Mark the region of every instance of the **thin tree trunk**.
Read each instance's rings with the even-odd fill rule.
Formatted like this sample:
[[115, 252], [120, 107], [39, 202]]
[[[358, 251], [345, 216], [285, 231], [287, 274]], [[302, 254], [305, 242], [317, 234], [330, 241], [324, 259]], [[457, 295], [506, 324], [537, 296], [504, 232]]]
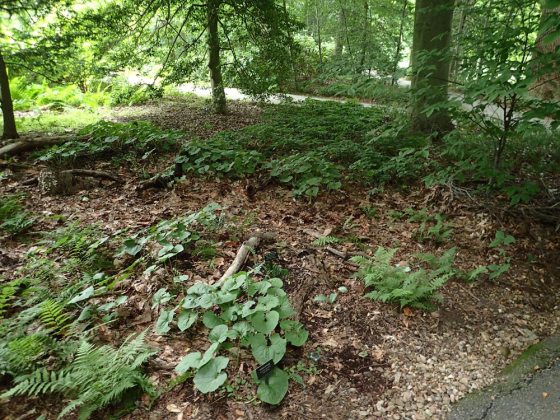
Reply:
[[391, 85], [395, 85], [398, 79], [397, 76], [398, 66], [400, 59], [401, 54], [403, 37], [404, 29], [404, 25], [406, 17], [406, 13], [408, 4], [408, 0], [403, 0], [403, 5], [401, 13], [401, 18], [399, 32], [395, 54], [393, 68], [392, 76]]
[[451, 27], [453, 15], [454, 0], [416, 0], [412, 58], [412, 69], [413, 77], [412, 81], [413, 103], [411, 116], [413, 133], [437, 133], [441, 135], [451, 131], [453, 127], [449, 114], [446, 109], [438, 108], [429, 113], [425, 112], [427, 107], [437, 104], [445, 105], [448, 100], [448, 83], [450, 60], [449, 48], [451, 39]]
[[369, 29], [369, 0], [364, 0], [363, 3], [364, 11], [364, 15], [362, 45], [361, 55], [360, 62], [360, 73], [362, 72], [364, 67], [366, 56], [368, 43]]
[[[550, 34], [554, 31], [554, 27], [547, 30], [541, 30], [536, 42], [536, 47], [534, 57], [536, 63], [531, 70], [536, 74], [537, 78], [533, 85], [533, 90], [540, 96], [545, 99], [551, 99], [560, 97], [560, 60], [557, 53], [555, 56], [554, 53], [560, 45], [560, 36], [553, 41], [546, 42], [546, 36]], [[546, 26], [550, 18], [560, 19], [560, 7], [553, 9], [542, 8], [541, 27]]]
[[457, 2], [461, 7], [460, 11], [459, 26], [454, 40], [455, 48], [451, 64], [450, 71], [450, 77], [452, 80], [456, 80], [458, 76], [459, 69], [461, 64], [462, 46], [463, 37], [465, 32], [466, 19], [468, 14], [468, 10], [471, 6], [472, 0], [465, 0]]
[[321, 34], [321, 24], [320, 20], [319, 9], [317, 0], [316, 0], [315, 5], [316, 24], [317, 34], [317, 41], [318, 43], [319, 55], [320, 64], [322, 67], [323, 61], [322, 41]]
[[3, 130], [2, 139], [14, 139], [19, 137], [17, 130], [10, 88], [6, 65], [0, 50], [0, 101], [3, 117]]
[[219, 114], [225, 114], [227, 110], [226, 105], [226, 99], [222, 76], [222, 72], [220, 60], [220, 43], [218, 29], [219, 8], [221, 4], [221, 0], [208, 0], [207, 5], [208, 42], [209, 58], [208, 65], [210, 74], [212, 94], [212, 103], [215, 112]]
[[334, 53], [336, 57], [342, 56], [343, 52], [343, 40], [344, 36], [343, 31], [344, 17], [343, 12], [342, 5], [339, 6], [341, 7], [338, 12], [337, 21], [338, 27], [336, 31], [335, 40], [335, 49]]

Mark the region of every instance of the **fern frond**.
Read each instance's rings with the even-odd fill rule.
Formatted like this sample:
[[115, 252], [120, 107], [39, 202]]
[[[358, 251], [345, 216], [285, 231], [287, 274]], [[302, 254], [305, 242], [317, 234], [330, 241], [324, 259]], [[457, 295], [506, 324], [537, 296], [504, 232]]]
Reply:
[[316, 239], [312, 242], [312, 245], [317, 246], [325, 246], [327, 245], [340, 243], [341, 241], [340, 239], [334, 236], [327, 235]]
[[62, 304], [51, 299], [48, 299], [42, 303], [39, 316], [42, 322], [48, 329], [50, 333], [63, 335], [66, 333], [70, 323], [70, 317], [66, 313]]

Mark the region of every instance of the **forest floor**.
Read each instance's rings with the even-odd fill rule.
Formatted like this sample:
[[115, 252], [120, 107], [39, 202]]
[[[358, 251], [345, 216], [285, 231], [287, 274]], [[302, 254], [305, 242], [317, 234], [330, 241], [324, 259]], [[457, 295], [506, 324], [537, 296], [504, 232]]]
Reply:
[[[235, 220], [237, 233], [219, 242], [218, 255], [210, 261], [181, 262], [178, 269], [195, 281], [216, 281], [226, 270], [243, 240], [256, 230], [275, 233], [276, 243], [264, 245], [247, 263], [249, 267], [273, 250], [278, 256], [278, 264], [289, 271], [284, 283], [289, 296], [297, 296], [303, 284], [313, 282], [312, 290], [306, 294], [300, 319], [311, 335], [304, 347], [288, 354], [286, 362], [302, 359], [298, 372], [303, 378], [303, 384], [292, 383], [285, 401], [276, 408], [255, 401], [253, 385], [242, 383], [226, 392], [204, 395], [194, 391], [189, 381], [162, 395], [148, 411], [145, 400], [127, 418], [165, 419], [360, 418], [424, 419], [444, 417], [452, 404], [470, 392], [492, 383], [499, 371], [534, 342], [559, 331], [560, 266], [560, 236], [528, 219], [512, 218], [495, 207], [484, 207], [467, 195], [457, 196], [443, 187], [428, 189], [419, 184], [406, 189], [387, 189], [372, 196], [365, 187], [354, 185], [320, 196], [315, 201], [295, 200], [290, 190], [274, 184], [248, 197], [246, 182], [188, 177], [170, 189], [140, 190], [137, 169], [126, 165], [115, 168], [104, 162], [89, 162], [92, 168], [116, 172], [124, 184], [105, 183], [70, 196], [42, 196], [36, 186], [22, 186], [17, 178], [2, 181], [0, 194], [26, 193], [26, 208], [45, 217], [33, 230], [53, 230], [59, 222], [47, 216], [60, 215], [84, 225], [97, 224], [106, 234], [149, 226], [160, 220], [196, 211], [213, 202], [218, 203], [228, 219]], [[430, 313], [364, 299], [364, 285], [354, 277], [356, 267], [323, 247], [313, 246], [309, 230], [325, 235], [331, 233], [354, 239], [332, 246], [343, 252], [383, 247], [399, 247], [397, 258], [407, 264], [408, 255], [420, 252], [440, 253], [451, 246], [457, 246], [456, 264], [469, 269], [497, 258], [488, 246], [499, 229], [517, 238], [509, 251], [513, 262], [509, 271], [497, 280], [466, 283], [455, 279], [443, 287], [444, 300], [437, 311]], [[115, 110], [112, 120], [150, 120], [162, 127], [180, 129], [204, 139], [221, 130], [241, 128], [259, 120], [260, 108], [249, 104], [233, 104], [228, 116], [213, 116], [201, 107], [186, 107], [176, 101]], [[120, 289], [128, 295], [127, 311], [117, 322], [99, 329], [97, 334], [103, 342], [118, 344], [132, 332], [149, 328], [158, 316], [144, 304], [165, 282], [166, 271], [131, 279]], [[160, 351], [148, 363], [149, 377], [162, 387], [173, 377], [176, 364], [199, 340], [192, 335], [175, 331], [163, 337], [150, 333], [148, 343]], [[393, 216], [409, 207], [437, 209], [453, 223], [452, 244], [419, 243], [412, 238], [417, 224]], [[34, 418], [45, 413], [49, 419], [59, 408], [60, 401], [51, 397], [16, 398], [0, 405], [0, 417], [14, 419]], [[0, 249], [0, 274], [8, 275], [21, 266], [30, 242], [8, 241]], [[142, 170], [153, 173], [169, 165], [175, 156], [167, 155]], [[332, 303], [314, 301], [314, 296], [335, 293], [343, 285], [349, 292], [338, 294]], [[370, 218], [359, 209], [370, 206], [377, 208], [376, 216]], [[25, 170], [25, 178], [37, 174], [37, 166]]]

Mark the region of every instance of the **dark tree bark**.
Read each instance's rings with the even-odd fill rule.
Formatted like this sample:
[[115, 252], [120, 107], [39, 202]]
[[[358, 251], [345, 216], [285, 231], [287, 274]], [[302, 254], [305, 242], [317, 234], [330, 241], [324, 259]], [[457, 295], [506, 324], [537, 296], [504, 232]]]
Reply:
[[363, 71], [364, 66], [365, 62], [368, 45], [369, 33], [369, 0], [363, 0], [363, 9], [364, 13], [362, 41], [361, 51], [360, 66], [360, 72]]
[[3, 118], [3, 130], [2, 139], [14, 139], [19, 137], [17, 130], [15, 119], [12, 99], [6, 66], [1, 51], [0, 54], [0, 90], [1, 106]]
[[226, 103], [226, 98], [224, 89], [220, 59], [220, 43], [218, 30], [219, 16], [219, 9], [221, 4], [221, 0], [208, 0], [207, 5], [208, 44], [209, 58], [208, 65], [210, 74], [212, 94], [212, 103], [215, 112], [219, 114], [225, 114], [227, 110]]
[[[560, 46], [560, 37], [552, 41], [547, 42], [546, 37], [554, 31], [554, 28], [545, 29], [541, 29], [536, 41], [536, 47], [534, 56], [536, 64], [534, 65], [532, 71], [539, 76], [533, 85], [533, 89], [541, 98], [548, 99], [560, 98], [560, 60], [559, 55], [554, 53]], [[546, 26], [549, 20], [553, 17], [560, 20], [560, 6], [554, 9], [550, 9], [543, 7], [541, 18], [541, 28]], [[546, 61], [546, 72], [543, 65]]]
[[435, 132], [439, 135], [445, 134], [453, 129], [449, 113], [444, 109], [435, 110], [429, 114], [423, 111], [429, 106], [440, 103], [444, 104], [448, 99], [448, 82], [450, 62], [450, 47], [454, 0], [416, 0], [412, 54], [412, 84], [413, 102], [411, 116], [411, 125], [413, 132], [426, 134]]

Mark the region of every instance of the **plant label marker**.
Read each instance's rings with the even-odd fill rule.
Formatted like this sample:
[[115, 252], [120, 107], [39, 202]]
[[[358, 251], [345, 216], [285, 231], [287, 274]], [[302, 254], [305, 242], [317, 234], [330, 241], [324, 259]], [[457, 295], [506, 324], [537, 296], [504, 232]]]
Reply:
[[259, 380], [264, 378], [270, 374], [275, 367], [274, 361], [270, 360], [256, 369], [256, 373], [257, 377]]

